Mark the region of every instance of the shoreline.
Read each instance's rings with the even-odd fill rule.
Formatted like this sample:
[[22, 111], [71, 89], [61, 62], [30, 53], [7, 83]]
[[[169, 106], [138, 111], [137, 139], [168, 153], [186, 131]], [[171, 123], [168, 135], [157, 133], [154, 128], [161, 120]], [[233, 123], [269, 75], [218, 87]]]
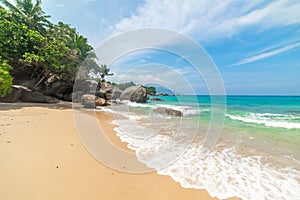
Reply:
[[[73, 112], [70, 106], [53, 104], [27, 104], [20, 103], [16, 104], [0, 104], [0, 144], [0, 176], [2, 177], [0, 183], [0, 199], [22, 199], [26, 200], [39, 199], [147, 199], [172, 199], [176, 200], [187, 199], [216, 199], [209, 196], [206, 190], [187, 189], [182, 187], [169, 176], [158, 175], [156, 172], [141, 174], [133, 174], [122, 172], [109, 168], [98, 161], [89, 154], [80, 141], [73, 118]], [[107, 138], [115, 145], [125, 151], [133, 153], [133, 151], [128, 149], [126, 143], [122, 142], [113, 129], [116, 125], [111, 124], [114, 115], [103, 111], [97, 113], [97, 119], [104, 131]]]

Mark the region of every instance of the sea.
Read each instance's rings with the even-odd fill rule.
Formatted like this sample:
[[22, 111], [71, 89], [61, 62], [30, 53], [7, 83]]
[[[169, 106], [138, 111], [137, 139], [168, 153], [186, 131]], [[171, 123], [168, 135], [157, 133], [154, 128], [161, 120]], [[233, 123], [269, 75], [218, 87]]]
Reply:
[[[300, 196], [300, 96], [226, 96], [223, 102], [214, 104], [211, 96], [186, 96], [158, 96], [163, 101], [151, 101], [152, 96], [145, 104], [127, 102], [109, 107], [100, 108], [104, 111], [118, 114], [123, 116], [114, 118], [113, 124], [117, 125], [115, 130], [122, 141], [128, 143], [128, 148], [134, 150], [139, 161], [156, 170], [158, 174], [169, 176], [186, 188], [206, 189], [212, 197], [223, 199], [235, 196], [247, 200], [267, 199], [274, 200], [280, 199], [299, 200]], [[156, 112], [159, 108], [176, 110], [181, 112], [183, 116], [175, 116], [160, 112]]]

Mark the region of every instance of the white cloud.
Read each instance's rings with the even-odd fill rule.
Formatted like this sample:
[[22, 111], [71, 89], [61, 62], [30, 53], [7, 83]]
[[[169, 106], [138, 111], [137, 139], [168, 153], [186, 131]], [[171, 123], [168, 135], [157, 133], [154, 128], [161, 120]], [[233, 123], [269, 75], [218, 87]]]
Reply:
[[236, 66], [251, 63], [256, 61], [259, 60], [275, 55], [282, 53], [289, 50], [300, 46], [300, 42], [298, 42], [296, 43], [287, 45], [279, 48], [273, 49], [269, 51], [260, 53], [252, 56], [248, 58], [242, 60], [237, 63], [236, 63], [230, 66]]
[[239, 33], [248, 27], [257, 25], [264, 29], [276, 26], [286, 26], [300, 23], [300, 1], [294, 1], [283, 0], [277, 1], [272, 1], [254, 0], [250, 2], [242, 0], [229, 0], [225, 1], [221, 0], [217, 1], [195, 0], [148, 0], [145, 4], [138, 9], [138, 12], [130, 17], [123, 19], [115, 25], [115, 30], [116, 32], [129, 30], [138, 28], [153, 27], [158, 27], [171, 29], [185, 33], [192, 36], [196, 36], [201, 41], [207, 41], [219, 38], [228, 37]]

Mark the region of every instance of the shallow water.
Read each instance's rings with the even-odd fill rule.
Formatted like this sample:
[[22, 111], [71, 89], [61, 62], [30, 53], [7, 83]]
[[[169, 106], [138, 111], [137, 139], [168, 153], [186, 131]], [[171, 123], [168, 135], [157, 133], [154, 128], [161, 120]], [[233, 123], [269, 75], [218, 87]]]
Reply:
[[[221, 199], [235, 196], [245, 199], [299, 199], [300, 185], [300, 97], [278, 97], [232, 96], [227, 97], [226, 102], [227, 108], [225, 116], [225, 122], [220, 136], [213, 130], [207, 133], [211, 118], [211, 100], [209, 96], [185, 96], [173, 97], [160, 97], [165, 101], [144, 104], [130, 103], [115, 106], [105, 109], [110, 112], [122, 114], [125, 118], [115, 118], [113, 123], [118, 125], [117, 133], [121, 140], [128, 143], [130, 148], [136, 151], [136, 155], [140, 161], [157, 170], [159, 174], [169, 175], [184, 187], [205, 189], [213, 196]], [[179, 110], [183, 113], [183, 117], [175, 117], [158, 114], [153, 111], [158, 107], [165, 107]], [[207, 149], [204, 143], [209, 134], [218, 139], [213, 149]]]

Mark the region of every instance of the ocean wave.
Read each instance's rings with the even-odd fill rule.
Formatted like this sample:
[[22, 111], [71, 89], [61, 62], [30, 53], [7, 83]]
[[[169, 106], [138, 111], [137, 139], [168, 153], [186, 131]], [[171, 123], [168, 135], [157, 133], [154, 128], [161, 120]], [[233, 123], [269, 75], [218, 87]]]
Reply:
[[215, 151], [210, 153], [204, 157], [200, 157], [201, 152], [201, 148], [191, 146], [187, 151], [182, 158], [172, 165], [162, 170], [157, 171], [159, 174], [172, 176], [171, 177], [185, 188], [206, 189], [211, 196], [223, 199], [235, 196], [247, 200], [266, 199], [264, 200], [283, 199], [297, 199], [300, 191], [300, 185], [297, 180], [300, 176], [300, 172], [291, 168], [276, 169], [270, 165], [261, 163], [260, 157], [251, 156], [245, 157], [237, 154], [234, 149], [225, 149], [220, 152]]
[[293, 199], [297, 198], [300, 191], [300, 183], [296, 180], [300, 178], [300, 172], [292, 168], [276, 168], [270, 164], [261, 163], [261, 157], [257, 156], [243, 156], [238, 154], [234, 148], [227, 148], [220, 151], [212, 151], [203, 157], [203, 149], [201, 145], [188, 142], [185, 135], [175, 138], [169, 135], [154, 133], [152, 135], [150, 130], [137, 126], [131, 126], [129, 120], [118, 121], [119, 128], [114, 128], [122, 141], [128, 143], [128, 148], [135, 150], [139, 161], [147, 165], [148, 167], [156, 169], [158, 174], [169, 176], [186, 188], [202, 189], [206, 189], [211, 196], [223, 199], [235, 196], [246, 200], [267, 199], [265, 200], [282, 199]]
[[171, 104], [144, 104], [127, 101], [122, 101], [122, 103], [132, 107], [136, 107], [147, 108], [154, 109], [162, 107], [163, 108], [168, 108], [176, 110], [182, 112], [184, 116], [192, 115], [196, 115], [200, 113], [200, 112], [204, 112], [210, 109], [206, 109], [200, 110], [196, 109], [189, 106], [169, 105]]
[[248, 115], [244, 116], [236, 115], [226, 114], [230, 119], [240, 121], [247, 123], [252, 123], [257, 124], [264, 125], [268, 127], [284, 128], [289, 129], [294, 129], [292, 128], [300, 129], [300, 123], [294, 122], [290, 120], [299, 119], [299, 117], [291, 115], [278, 114], [266, 113], [249, 113]]
[[[139, 120], [149, 117], [127, 112], [118, 112], [126, 117], [121, 119], [117, 119], [112, 122], [119, 126], [114, 129], [122, 141], [128, 143], [128, 148], [134, 150], [139, 161], [147, 165], [148, 167], [156, 169], [158, 174], [169, 176], [186, 188], [202, 189], [206, 189], [211, 196], [223, 199], [235, 196], [246, 200], [263, 199], [296, 199], [300, 191], [300, 185], [298, 180], [300, 179], [300, 172], [292, 168], [284, 168], [276, 167], [270, 163], [265, 163], [261, 162], [261, 157], [257, 156], [243, 156], [238, 154], [235, 148], [227, 148], [222, 150], [209, 152], [206, 156], [203, 156], [203, 148], [200, 144], [191, 143], [190, 134], [178, 133], [172, 131], [168, 133], [164, 131], [161, 133], [154, 129], [148, 127], [142, 126]], [[267, 113], [248, 113], [248, 118], [226, 114], [227, 116], [235, 120], [244, 121], [248, 123], [257, 123], [267, 125], [272, 125], [270, 119], [289, 118], [290, 119], [296, 116]], [[134, 106], [161, 106], [159, 105], [131, 104]], [[102, 108], [103, 111], [116, 112], [110, 108]], [[276, 127], [281, 126], [286, 126], [286, 124], [277, 124]], [[165, 124], [165, 126], [172, 127], [172, 124]], [[161, 127], [153, 124], [151, 127]]]

